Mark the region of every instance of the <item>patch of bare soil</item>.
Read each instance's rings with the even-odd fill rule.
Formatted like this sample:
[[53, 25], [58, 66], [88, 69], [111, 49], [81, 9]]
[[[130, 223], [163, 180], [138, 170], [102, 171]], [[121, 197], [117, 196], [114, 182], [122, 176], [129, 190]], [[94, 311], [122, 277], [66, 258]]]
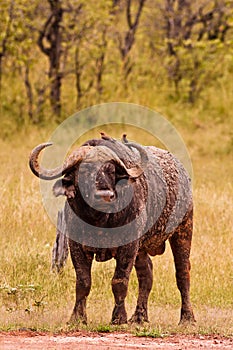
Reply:
[[152, 339], [152, 338], [137, 337], [131, 334], [114, 332], [109, 333], [74, 332], [66, 334], [52, 334], [36, 332], [22, 331], [15, 332], [0, 332], [0, 349], [3, 350], [30, 350], [71, 350], [75, 349], [82, 350], [92, 350], [96, 349], [105, 350], [112, 350], [151, 349], [161, 349], [165, 350], [170, 349], [179, 350], [210, 349], [233, 349], [233, 338], [228, 338], [219, 336], [185, 335], [177, 335], [161, 338]]

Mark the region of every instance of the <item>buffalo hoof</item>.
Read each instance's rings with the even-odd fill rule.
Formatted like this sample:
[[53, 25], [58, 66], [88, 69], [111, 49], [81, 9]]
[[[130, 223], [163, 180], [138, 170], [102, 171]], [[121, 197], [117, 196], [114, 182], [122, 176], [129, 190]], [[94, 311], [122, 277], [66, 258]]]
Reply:
[[111, 321], [111, 324], [114, 325], [120, 325], [127, 324], [127, 319], [121, 318], [117, 319], [115, 319]]
[[129, 323], [134, 323], [138, 324], [149, 323], [148, 317], [145, 311], [144, 313], [141, 312], [136, 312], [138, 313], [134, 313], [134, 315], [130, 318]]
[[187, 311], [185, 312], [181, 312], [181, 316], [180, 320], [179, 325], [183, 326], [188, 325], [194, 325], [196, 321], [194, 315], [192, 311]]
[[127, 324], [127, 316], [126, 312], [122, 312], [121, 314], [115, 315], [113, 314], [111, 322], [112, 325], [118, 325]]
[[70, 319], [67, 323], [67, 325], [71, 325], [69, 326], [76, 325], [87, 325], [87, 319], [84, 317], [79, 317], [76, 315], [72, 315]]
[[122, 305], [115, 305], [112, 316], [111, 324], [116, 325], [128, 324], [127, 323], [127, 314], [125, 309], [124, 304], [120, 304]]

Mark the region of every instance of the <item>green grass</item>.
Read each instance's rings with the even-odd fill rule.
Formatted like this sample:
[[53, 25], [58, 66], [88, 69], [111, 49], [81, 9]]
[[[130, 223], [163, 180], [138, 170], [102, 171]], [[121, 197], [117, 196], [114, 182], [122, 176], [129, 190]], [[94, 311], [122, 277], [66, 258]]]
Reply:
[[[179, 117], [182, 109], [179, 105], [172, 119], [188, 145], [194, 168], [195, 225], [191, 259], [192, 266], [191, 275], [191, 297], [197, 321], [196, 325], [185, 329], [177, 326], [179, 319], [180, 297], [175, 283], [173, 259], [168, 243], [165, 255], [152, 258], [154, 265], [154, 283], [149, 302], [149, 316], [151, 323], [140, 329], [135, 326], [126, 326], [120, 329], [131, 331], [138, 335], [159, 336], [173, 332], [192, 333], [217, 333], [227, 335], [233, 335], [233, 302], [232, 235], [233, 219], [232, 215], [233, 199], [232, 176], [233, 172], [232, 151], [232, 122], [227, 118], [226, 122], [201, 118], [205, 111], [195, 106], [192, 112], [189, 107], [183, 105], [183, 115], [188, 117], [185, 123]], [[75, 275], [70, 259], [62, 274], [58, 275], [51, 272], [51, 251], [55, 236], [55, 228], [49, 220], [42, 206], [38, 180], [31, 173], [27, 164], [29, 152], [38, 143], [45, 141], [53, 128], [34, 128], [30, 126], [13, 137], [0, 142], [0, 156], [1, 168], [0, 183], [1, 187], [0, 216], [1, 229], [0, 244], [1, 255], [0, 274], [0, 329], [4, 330], [26, 328], [54, 331], [71, 329], [66, 324], [71, 313], [75, 298]], [[92, 288], [88, 301], [87, 312], [89, 321], [88, 326], [81, 328], [103, 332], [109, 332], [118, 329], [109, 325], [114, 302], [111, 290], [111, 281], [115, 264], [114, 260], [104, 263], [94, 263]], [[137, 295], [135, 291], [137, 287], [136, 274], [132, 272], [127, 299], [127, 309], [129, 317], [133, 312], [135, 307]], [[141, 141], [136, 133], [130, 137]]]
[[135, 331], [135, 335], [139, 337], [143, 337], [158, 338], [163, 338], [167, 335], [162, 333], [160, 328], [142, 328], [141, 330], [139, 326]]

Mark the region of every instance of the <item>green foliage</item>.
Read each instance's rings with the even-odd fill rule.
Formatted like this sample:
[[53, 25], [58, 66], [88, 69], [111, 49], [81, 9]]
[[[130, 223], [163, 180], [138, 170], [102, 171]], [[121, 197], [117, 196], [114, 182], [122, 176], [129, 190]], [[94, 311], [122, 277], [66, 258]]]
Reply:
[[168, 335], [166, 335], [162, 333], [161, 329], [157, 329], [145, 328], [144, 329], [140, 329], [136, 330], [135, 334], [137, 335], [135, 336], [142, 337], [159, 338], [163, 338]]
[[[146, 104], [153, 108], [158, 105], [158, 94], [163, 96], [162, 104], [166, 105], [168, 101], [183, 103], [201, 101], [208, 98], [209, 89], [221, 80], [223, 84], [230, 85], [229, 76], [232, 72], [232, 10], [230, 2], [226, 1], [219, 2], [220, 13], [216, 7], [216, 13], [206, 28], [203, 27], [202, 17], [198, 18], [197, 23], [191, 26], [190, 34], [188, 34], [186, 21], [197, 13], [207, 16], [214, 8], [214, 1], [209, 1], [207, 5], [200, 4], [186, 5], [191, 7], [178, 12], [178, 0], [174, 2], [175, 6], [171, 20], [176, 21], [182, 13], [183, 19], [180, 23], [179, 35], [165, 31], [168, 15], [165, 4], [161, 3], [161, 7], [154, 7], [151, 1], [145, 3], [135, 36], [135, 40], [124, 61], [122, 61], [120, 46], [126, 45], [127, 35], [126, 4], [122, 3], [113, 9], [111, 1], [90, 1], [82, 3], [78, 1], [62, 1], [63, 17], [61, 25], [61, 51], [57, 75], [61, 75], [61, 99], [62, 111], [60, 116], [54, 116], [50, 103], [50, 90], [52, 82], [49, 78], [50, 62], [48, 58], [38, 47], [38, 39], [50, 15], [49, 1], [35, 1], [29, 5], [26, 0], [16, 0], [12, 2], [2, 1], [2, 10], [0, 16], [1, 30], [0, 53], [3, 49], [3, 43], [5, 38], [5, 51], [1, 61], [1, 113], [4, 120], [2, 130], [3, 134], [8, 134], [9, 123], [12, 132], [27, 123], [42, 124], [48, 120], [57, 122], [61, 121], [76, 110], [98, 103], [118, 100]], [[208, 29], [217, 28], [218, 37], [210, 39]], [[45, 30], [43, 43], [45, 48], [49, 48], [48, 34]], [[132, 2], [131, 12], [134, 19], [137, 8], [137, 3]], [[226, 22], [228, 26], [223, 40], [222, 35]], [[168, 48], [173, 46], [174, 54], [170, 54]], [[199, 40], [200, 31], [205, 28], [204, 33]], [[217, 16], [222, 13], [217, 27]]]
[[98, 327], [96, 329], [97, 332], [104, 333], [109, 333], [114, 331], [115, 330], [113, 326], [112, 328], [110, 325], [98, 325]]

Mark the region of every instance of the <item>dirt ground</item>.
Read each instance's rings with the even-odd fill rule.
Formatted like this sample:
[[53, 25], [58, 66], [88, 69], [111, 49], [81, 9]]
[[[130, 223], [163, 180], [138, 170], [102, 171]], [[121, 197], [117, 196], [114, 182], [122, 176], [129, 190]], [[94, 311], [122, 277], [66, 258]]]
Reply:
[[209, 349], [233, 349], [233, 338], [227, 338], [219, 336], [185, 335], [177, 335], [161, 338], [151, 338], [137, 337], [131, 334], [114, 332], [109, 333], [74, 332], [66, 334], [53, 334], [36, 332], [22, 331], [15, 332], [0, 332], [0, 349], [3, 350], [30, 350], [69, 350], [73, 349], [84, 350], [112, 350], [151, 349], [161, 349], [165, 350], [170, 349], [178, 350]]

